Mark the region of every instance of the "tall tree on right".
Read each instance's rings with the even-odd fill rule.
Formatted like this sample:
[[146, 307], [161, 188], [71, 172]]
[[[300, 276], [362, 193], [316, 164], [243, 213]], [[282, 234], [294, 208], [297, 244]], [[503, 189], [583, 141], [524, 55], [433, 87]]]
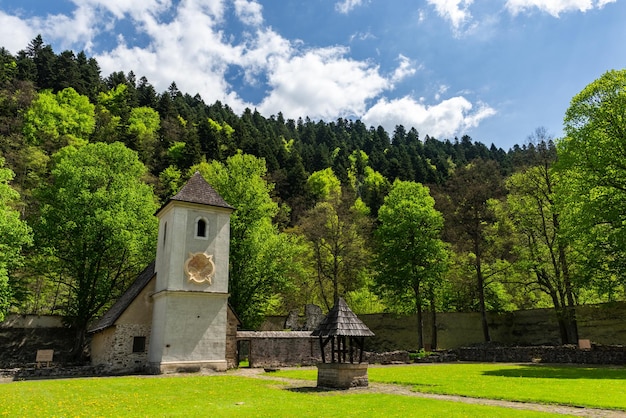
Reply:
[[514, 231], [518, 233], [519, 243], [515, 248], [518, 257], [516, 263], [530, 280], [525, 283], [528, 290], [538, 288], [549, 296], [555, 308], [562, 344], [577, 344], [578, 340], [577, 322], [575, 313], [576, 299], [576, 284], [574, 280], [575, 265], [571, 247], [563, 236], [560, 213], [557, 203], [557, 191], [560, 181], [560, 177], [553, 167], [556, 157], [556, 150], [551, 140], [544, 135], [545, 131], [539, 129], [535, 137], [541, 140], [534, 146], [534, 164], [524, 170], [515, 173], [505, 182], [509, 191], [506, 203], [506, 217], [512, 222]]
[[561, 193], [563, 197], [563, 223], [570, 241], [582, 244], [586, 267], [591, 284], [611, 298], [613, 293], [623, 287], [626, 270], [626, 211], [626, 145], [626, 69], [609, 71], [587, 86], [573, 98], [564, 118], [565, 137], [557, 142], [558, 166], [562, 173]]
[[439, 202], [446, 216], [446, 238], [461, 250], [470, 252], [473, 256], [473, 268], [476, 280], [476, 288], [479, 301], [479, 307], [484, 338], [486, 342], [491, 341], [486, 314], [485, 292], [486, 278], [483, 270], [485, 256], [489, 254], [488, 235], [488, 230], [497, 220], [492, 199], [501, 199], [504, 194], [504, 188], [498, 165], [492, 160], [484, 160], [479, 158], [472, 161], [465, 166], [457, 169], [446, 184], [447, 198]]

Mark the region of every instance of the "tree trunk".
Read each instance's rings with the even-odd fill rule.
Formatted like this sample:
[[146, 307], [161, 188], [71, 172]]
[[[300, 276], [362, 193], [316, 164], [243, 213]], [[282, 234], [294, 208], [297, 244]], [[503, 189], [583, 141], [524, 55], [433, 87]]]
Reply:
[[417, 321], [418, 331], [418, 350], [424, 349], [423, 340], [423, 319], [421, 301], [421, 294], [419, 284], [417, 284], [414, 288], [416, 304]]
[[559, 256], [565, 289], [566, 302], [563, 303], [566, 309], [566, 322], [567, 340], [569, 344], [578, 344], [579, 337], [578, 332], [576, 314], [575, 308], [576, 304], [574, 296], [574, 292], [569, 272], [569, 267], [566, 260], [566, 252], [563, 245], [559, 245]]
[[436, 317], [435, 300], [434, 293], [432, 290], [430, 293], [430, 307], [432, 315], [431, 320], [431, 350], [436, 350], [438, 342], [437, 339], [437, 324]]
[[481, 266], [481, 262], [480, 255], [476, 253], [476, 262], [477, 288], [479, 296], [479, 300], [481, 316], [481, 321], [484, 338], [485, 342], [490, 342], [491, 340], [488, 325], [486, 313], [485, 301], [484, 290], [484, 279], [482, 273]]
[[79, 324], [75, 325], [75, 335], [75, 339], [71, 354], [71, 357], [76, 361], [83, 361], [84, 348], [86, 332], [86, 325], [83, 326]]

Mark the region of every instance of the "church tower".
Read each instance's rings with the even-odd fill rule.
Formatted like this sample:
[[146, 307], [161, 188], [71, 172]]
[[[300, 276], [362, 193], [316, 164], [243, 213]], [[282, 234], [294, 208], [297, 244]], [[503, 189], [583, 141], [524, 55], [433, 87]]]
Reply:
[[148, 356], [150, 367], [154, 372], [163, 373], [204, 369], [226, 370], [227, 366], [225, 355], [228, 300], [228, 281], [230, 226], [230, 215], [234, 209], [196, 172], [176, 195], [171, 198], [156, 214], [159, 220], [157, 254], [155, 266], [156, 284], [153, 299], [152, 333]]

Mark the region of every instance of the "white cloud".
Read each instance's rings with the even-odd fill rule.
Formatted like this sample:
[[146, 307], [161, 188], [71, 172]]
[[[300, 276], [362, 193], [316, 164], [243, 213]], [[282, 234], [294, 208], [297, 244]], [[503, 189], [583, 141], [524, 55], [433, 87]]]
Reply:
[[335, 5], [335, 9], [339, 12], [345, 14], [349, 13], [351, 11], [355, 8], [362, 5], [365, 2], [362, 0], [342, 0], [344, 1], [337, 2]]
[[427, 0], [428, 4], [432, 5], [440, 16], [450, 21], [455, 31], [459, 30], [471, 20], [472, 16], [469, 11], [469, 7], [473, 2], [473, 0]]
[[88, 8], [105, 10], [112, 14], [117, 19], [123, 19], [127, 14], [135, 19], [140, 20], [142, 16], [148, 14], [155, 15], [169, 9], [172, 4], [172, 0], [141, 0], [137, 1], [123, 0], [72, 0], [78, 8]]
[[400, 63], [392, 75], [390, 80], [393, 84], [401, 81], [407, 77], [416, 74], [416, 68], [412, 65], [411, 60], [407, 57], [400, 54], [398, 58]]
[[2, 39], [2, 46], [12, 53], [15, 53], [25, 48], [28, 44], [38, 33], [36, 29], [32, 27], [29, 23], [15, 16], [8, 15], [0, 11], [0, 39]]
[[483, 119], [495, 115], [496, 111], [485, 104], [480, 104], [476, 110], [472, 111], [474, 107], [465, 97], [459, 96], [444, 100], [437, 104], [428, 106], [418, 102], [407, 96], [399, 99], [389, 100], [381, 98], [375, 105], [371, 107], [363, 117], [364, 124], [376, 126], [381, 125], [389, 132], [393, 132], [395, 126], [401, 124], [407, 127], [415, 127], [422, 136], [428, 135], [442, 139], [451, 137], [479, 124]]
[[144, 48], [137, 48], [121, 43], [114, 49], [96, 56], [104, 74], [119, 70], [132, 71], [139, 76], [145, 75], [158, 91], [164, 91], [174, 80], [180, 90], [191, 94], [200, 93], [203, 98], [209, 102], [220, 100], [229, 104], [234, 110], [242, 110], [246, 105], [233, 90], [224, 77], [229, 65], [238, 65], [242, 60], [244, 45], [233, 45], [227, 42], [220, 29], [224, 11], [217, 2], [206, 1], [202, 2], [184, 1], [170, 13], [172, 19], [167, 22], [161, 22], [158, 16], [147, 14], [142, 16], [136, 27], [150, 38], [150, 44]]
[[[341, 46], [305, 48], [301, 41], [287, 39], [263, 24], [263, 10], [258, 2], [247, 0], [182, 0], [174, 5], [168, 0], [72, 0], [78, 5], [70, 16], [48, 16], [26, 20], [0, 13], [0, 36], [6, 40], [4, 46], [14, 52], [25, 47], [38, 32], [47, 40], [51, 36], [59, 44], [81, 49], [96, 43], [101, 32], [113, 30], [120, 23], [133, 25], [136, 33], [126, 39], [119, 33], [116, 47], [95, 55], [105, 77], [113, 71], [132, 71], [138, 76], [145, 76], [159, 92], [165, 91], [173, 80], [181, 91], [191, 94], [199, 93], [208, 104], [220, 99], [239, 114], [246, 107], [255, 107], [266, 116], [282, 112], [287, 118], [309, 117], [316, 119], [333, 120], [339, 117], [358, 118], [371, 125], [381, 125], [391, 132], [397, 124], [417, 127], [422, 133], [437, 136], [449, 136], [476, 125], [496, 112], [485, 104], [473, 105], [463, 96], [440, 100], [448, 87], [442, 86], [431, 105], [406, 97], [394, 99], [387, 96], [397, 84], [421, 70], [408, 56], [398, 55], [398, 67], [384, 75], [376, 62], [351, 58], [349, 49]], [[242, 98], [228, 77], [234, 73], [242, 74], [244, 82], [257, 88], [266, 82], [265, 97], [251, 104]], [[245, 33], [238, 39], [226, 35], [226, 13], [229, 6], [243, 23], [254, 26], [254, 32]], [[135, 34], [148, 43], [141, 48], [131, 44]], [[458, 2], [448, 3], [458, 8], [468, 6], [472, 1]], [[357, 7], [361, 1], [345, 1], [346, 7]]]
[[379, 74], [378, 68], [366, 62], [353, 60], [345, 57], [347, 49], [339, 47], [330, 47], [310, 50], [298, 55], [278, 58], [274, 60], [268, 74], [269, 83], [272, 88], [270, 93], [259, 106], [259, 110], [266, 114], [275, 114], [282, 111], [285, 116], [293, 118], [308, 116], [312, 118], [330, 119], [362, 115], [365, 111], [367, 101], [376, 97], [390, 86], [389, 82]]
[[235, 0], [234, 4], [236, 13], [239, 19], [244, 23], [251, 26], [259, 26], [263, 23], [262, 6], [255, 1], [239, 0]]
[[596, 8], [602, 8], [607, 4], [616, 2], [618, 0], [507, 0], [505, 7], [508, 9], [511, 14], [515, 15], [523, 12], [527, 12], [535, 8], [547, 13], [557, 18], [563, 12], [577, 11], [584, 12]]
[[79, 7], [74, 12], [72, 16], [58, 15], [49, 16], [44, 19], [38, 18], [31, 19], [31, 24], [37, 28], [38, 33], [42, 33], [43, 40], [50, 39], [60, 40], [60, 44], [63, 49], [71, 49], [75, 45], [82, 45], [82, 49], [90, 50], [92, 43], [92, 37], [94, 32], [93, 23], [95, 19], [95, 10], [89, 7]]
[[435, 100], [439, 101], [441, 97], [441, 95], [445, 94], [449, 88], [449, 86], [445, 85], [440, 85], [438, 90], [436, 94], [435, 95]]

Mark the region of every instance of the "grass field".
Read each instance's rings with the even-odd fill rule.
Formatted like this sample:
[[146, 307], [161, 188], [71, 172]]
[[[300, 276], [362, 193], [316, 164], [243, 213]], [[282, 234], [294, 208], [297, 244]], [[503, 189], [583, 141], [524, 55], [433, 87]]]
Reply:
[[[456, 364], [422, 365], [391, 367], [370, 367], [368, 373], [370, 382], [393, 383], [407, 385], [420, 392], [458, 395], [483, 398], [565, 405], [626, 410], [626, 369], [622, 367], [589, 367], [542, 365], [516, 365], [492, 363], [494, 364]], [[316, 370], [287, 370], [278, 372], [278, 376], [306, 379], [316, 379]]]
[[[375, 393], [367, 390], [335, 391], [317, 391], [307, 387], [289, 387], [283, 382], [227, 374], [212, 376], [191, 376], [125, 377], [23, 381], [0, 384], [0, 416], [20, 417], [163, 416], [201, 416], [222, 417], [229, 416], [262, 417], [411, 417], [519, 417], [550, 416], [542, 413], [389, 394]], [[524, 366], [490, 364], [383, 367], [373, 367], [369, 369], [370, 382], [392, 382], [435, 393], [463, 394], [468, 396], [501, 399], [530, 400], [539, 402], [626, 409], [626, 373], [625, 369]], [[316, 370], [282, 370], [270, 376], [316, 379]]]

